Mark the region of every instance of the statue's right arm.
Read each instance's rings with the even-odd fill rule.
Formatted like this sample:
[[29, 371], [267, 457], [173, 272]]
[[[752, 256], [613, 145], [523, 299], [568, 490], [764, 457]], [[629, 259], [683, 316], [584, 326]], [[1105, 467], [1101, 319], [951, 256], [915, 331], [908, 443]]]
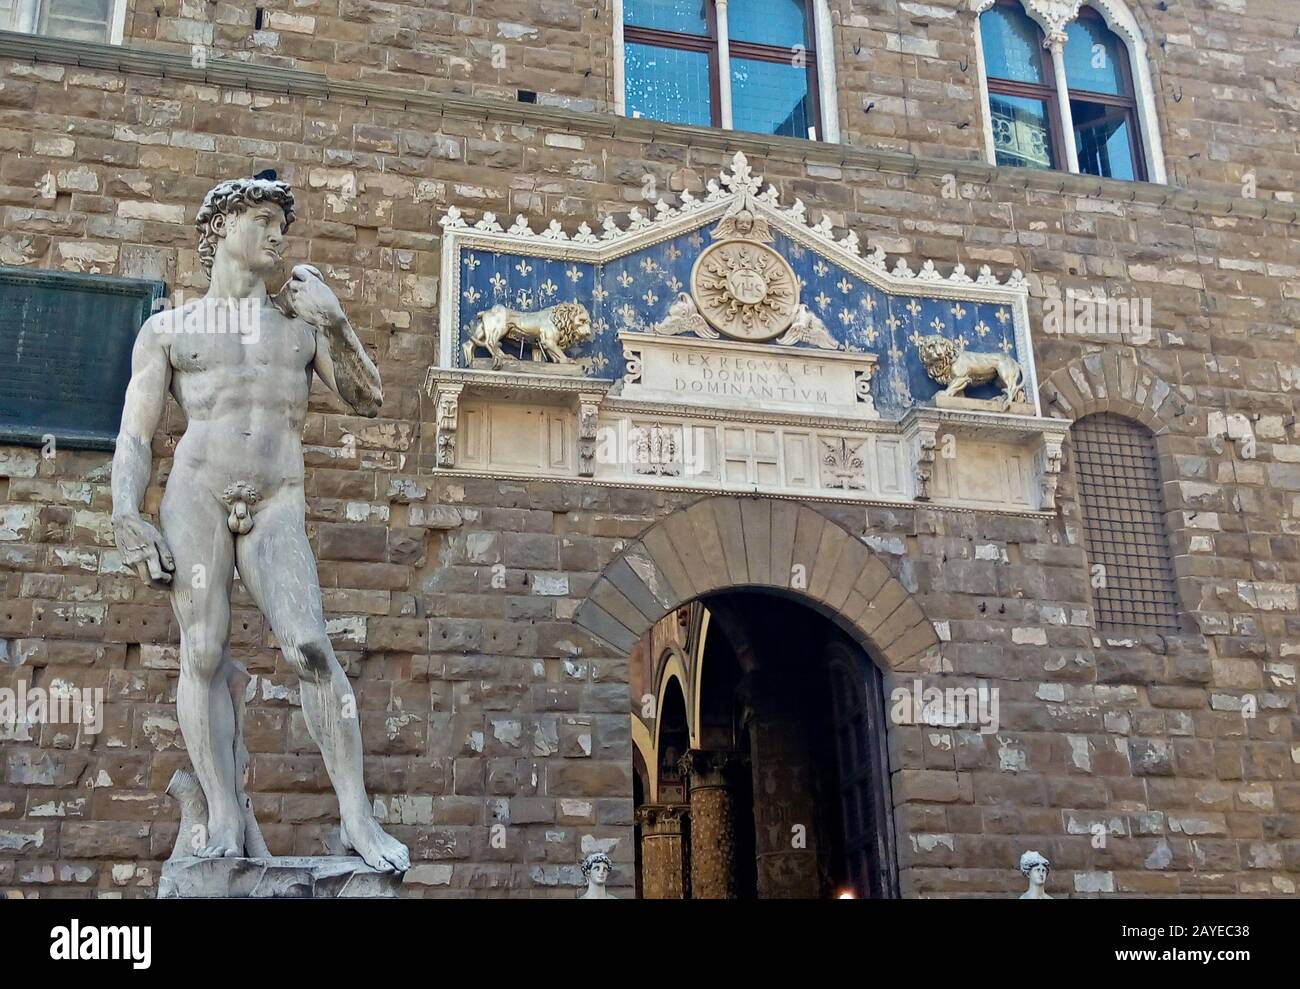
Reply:
[[164, 587], [170, 583], [174, 562], [162, 536], [140, 513], [140, 506], [150, 477], [152, 437], [162, 417], [170, 387], [171, 369], [165, 334], [159, 332], [162, 313], [146, 322], [137, 336], [132, 355], [132, 374], [128, 386], [112, 465], [111, 486], [115, 542], [127, 563], [135, 566], [142, 579], [153, 586]]

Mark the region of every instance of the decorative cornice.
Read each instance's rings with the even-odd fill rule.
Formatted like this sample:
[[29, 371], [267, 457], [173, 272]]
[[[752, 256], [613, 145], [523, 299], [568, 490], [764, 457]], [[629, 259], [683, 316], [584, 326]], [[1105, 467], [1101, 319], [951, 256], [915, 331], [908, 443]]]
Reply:
[[703, 199], [684, 189], [675, 207], [660, 197], [648, 214], [634, 206], [622, 224], [612, 215], [605, 218], [599, 236], [583, 221], [572, 235], [554, 218], [538, 233], [523, 213], [505, 230], [494, 213], [486, 213], [471, 227], [456, 204], [449, 205], [439, 224], [445, 232], [466, 233], [480, 243], [503, 249], [522, 248], [532, 255], [538, 247], [547, 256], [603, 262], [629, 251], [705, 225], [743, 197], [745, 205], [766, 216], [783, 231], [887, 291], [912, 292], [923, 286], [927, 295], [950, 297], [981, 298], [985, 289], [1002, 290], [991, 295], [1000, 302], [1028, 293], [1028, 283], [1020, 270], [1015, 268], [1003, 282], [984, 264], [974, 278], [958, 262], [945, 277], [929, 259], [914, 272], [905, 258], [899, 257], [890, 269], [888, 256], [878, 245], [863, 256], [860, 236], [850, 229], [839, 236], [829, 215], [823, 211], [817, 223], [812, 223], [806, 205], [797, 197], [791, 206], [783, 206], [777, 188], [770, 184], [762, 192], [763, 176], [755, 175], [743, 151], [735, 151], [730, 166], [708, 181]]
[[515, 103], [490, 98], [428, 93], [379, 84], [330, 79], [321, 73], [213, 58], [202, 69], [193, 66], [191, 55], [148, 48], [79, 42], [0, 31], [0, 57], [67, 65], [280, 95], [428, 113], [454, 118], [522, 125], [563, 132], [726, 151], [739, 149], [776, 160], [939, 178], [951, 175], [961, 182], [1143, 204], [1209, 216], [1237, 216], [1293, 224], [1300, 222], [1300, 208], [1294, 204], [1172, 189], [1164, 185], [1123, 181], [1044, 170], [992, 166], [980, 161], [917, 156], [901, 152], [705, 128], [698, 128], [595, 112], [578, 113], [566, 108]]

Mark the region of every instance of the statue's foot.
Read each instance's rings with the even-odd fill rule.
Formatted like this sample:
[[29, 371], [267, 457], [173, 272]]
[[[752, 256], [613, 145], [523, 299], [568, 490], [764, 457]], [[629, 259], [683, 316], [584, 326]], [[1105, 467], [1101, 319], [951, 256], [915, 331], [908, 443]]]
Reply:
[[383, 871], [407, 872], [410, 867], [410, 857], [407, 847], [385, 832], [374, 817], [367, 813], [349, 822], [346, 818], [341, 825], [341, 838], [344, 845], [353, 850], [372, 868]]
[[228, 825], [221, 823], [209, 823], [208, 843], [195, 854], [199, 857], [242, 857], [244, 853], [243, 842], [243, 829], [242, 820]]

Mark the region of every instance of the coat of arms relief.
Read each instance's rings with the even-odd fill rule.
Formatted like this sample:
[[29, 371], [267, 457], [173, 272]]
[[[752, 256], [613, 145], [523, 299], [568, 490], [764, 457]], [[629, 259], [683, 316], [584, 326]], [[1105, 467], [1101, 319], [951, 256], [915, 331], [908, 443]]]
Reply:
[[[700, 197], [684, 190], [672, 206], [660, 199], [648, 213], [634, 207], [623, 225], [608, 217], [596, 232], [584, 223], [572, 234], [554, 219], [539, 233], [522, 216], [507, 230], [489, 213], [471, 225], [453, 206], [443, 220], [442, 353], [428, 380], [430, 396], [455, 413], [437, 417], [439, 468], [574, 476], [614, 482], [893, 501], [932, 500], [1018, 511], [1049, 510], [1051, 487], [1039, 475], [1057, 461], [1038, 449], [1056, 428], [1038, 415], [1022, 275], [1000, 283], [985, 265], [973, 278], [960, 263], [945, 277], [928, 260], [915, 271], [901, 258], [891, 271], [879, 246], [864, 254], [854, 232], [839, 234], [828, 215], [813, 225], [802, 202], [783, 207], [778, 193], [738, 153]], [[961, 443], [944, 442], [948, 428], [960, 436]]]

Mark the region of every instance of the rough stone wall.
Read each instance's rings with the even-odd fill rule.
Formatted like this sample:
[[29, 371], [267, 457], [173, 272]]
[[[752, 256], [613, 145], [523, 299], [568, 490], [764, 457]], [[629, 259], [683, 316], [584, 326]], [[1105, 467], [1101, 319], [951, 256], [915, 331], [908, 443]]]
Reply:
[[[632, 811], [625, 661], [568, 621], [589, 585], [624, 541], [695, 496], [629, 492], [586, 485], [432, 477], [431, 411], [418, 386], [435, 352], [439, 217], [444, 206], [591, 220], [639, 201], [649, 172], [662, 190], [698, 189], [730, 156], [680, 143], [550, 130], [520, 122], [394, 110], [5, 58], [0, 66], [0, 263], [164, 278], [173, 289], [200, 290], [190, 219], [215, 180], [274, 166], [297, 187], [301, 205], [286, 254], [319, 265], [380, 362], [387, 400], [380, 421], [356, 420], [320, 395], [307, 422], [309, 519], [334, 640], [357, 680], [372, 792], [418, 860], [411, 889], [435, 895], [572, 895], [583, 845], [615, 838], [616, 882], [628, 883]], [[1067, 375], [1077, 410], [1109, 407], [1096, 384], [1101, 353], [1171, 385], [1187, 411], [1157, 419], [1172, 538], [1189, 632], [1166, 640], [1102, 637], [1093, 632], [1067, 452], [1063, 516], [1055, 522], [917, 508], [822, 507], [879, 552], [942, 631], [945, 671], [1002, 687], [1002, 730], [996, 735], [900, 728], [890, 736], [904, 890], [911, 895], [1014, 891], [1012, 864], [1029, 836], [1054, 860], [1053, 893], [1293, 894], [1300, 869], [1295, 667], [1300, 650], [1300, 485], [1298, 316], [1300, 243], [1287, 223], [1129, 201], [1108, 187], [1096, 197], [1027, 188], [1012, 171], [946, 199], [935, 176], [805, 164], [788, 143], [750, 155], [778, 189], [908, 259], [1023, 269], [1032, 282], [1031, 319], [1040, 328], [1044, 289], [1070, 287], [1152, 299], [1153, 340], [1124, 349], [1104, 337], [1037, 337], [1040, 380]], [[0, 447], [0, 686], [59, 680], [108, 690], [105, 733], [80, 740], [51, 727], [0, 743], [0, 887], [49, 895], [150, 895], [176, 827], [162, 788], [183, 757], [174, 716], [175, 632], [167, 603], [124, 571], [110, 539], [107, 454]], [[333, 799], [263, 622], [245, 598], [235, 628], [237, 654], [258, 678], [248, 729], [259, 815], [274, 851], [318, 851], [334, 814]], [[1166, 118], [1172, 162], [1196, 148], [1193, 182], [1214, 187], [1211, 132], [1238, 133], [1261, 148], [1295, 129], [1263, 83], [1230, 124]], [[1276, 4], [1250, 21], [1193, 7], [1159, 16], [1197, 18], [1228, 51], [1296, 16]], [[1256, 456], [1209, 436], [1215, 413], [1259, 413]], [[156, 479], [145, 507], [155, 510], [181, 420], [173, 405], [155, 443]], [[1198, 57], [1186, 60], [1187, 93], [1219, 88]], [[506, 589], [491, 587], [492, 564], [506, 566]], [[1258, 717], [1241, 717], [1243, 695], [1258, 699]], [[492, 844], [495, 823], [506, 823], [506, 848]]]
[[[406, 3], [347, 0], [266, 0], [260, 7], [198, 0], [133, 0], [126, 23], [127, 43], [151, 43], [187, 51], [199, 44], [214, 57], [234, 58], [417, 89], [515, 100], [520, 89], [537, 93], [539, 102], [585, 110], [613, 109], [612, 8], [608, 0], [571, 3], [554, 0], [428, 0]], [[1300, 157], [1294, 136], [1300, 128], [1299, 8], [1289, 0], [1189, 0], [1158, 7], [1153, 0], [1127, 0], [1148, 41], [1157, 108], [1171, 182], [1187, 187], [1240, 196], [1249, 173], [1260, 195], [1292, 199]], [[972, 13], [967, 0], [830, 0], [837, 47], [841, 126], [845, 143], [958, 159], [984, 160]], [[261, 30], [254, 27], [258, 9], [263, 11]]]

